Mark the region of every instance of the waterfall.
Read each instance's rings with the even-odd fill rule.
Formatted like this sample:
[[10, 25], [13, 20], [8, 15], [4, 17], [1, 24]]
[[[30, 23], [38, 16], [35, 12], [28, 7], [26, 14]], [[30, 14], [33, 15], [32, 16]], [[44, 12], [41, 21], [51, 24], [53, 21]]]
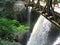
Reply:
[[[30, 20], [31, 16], [31, 13], [32, 7], [29, 6], [28, 9], [27, 21], [27, 23], [30, 27], [31, 22], [31, 18]], [[27, 42], [30, 36], [30, 32], [27, 34]], [[30, 30], [30, 29], [29, 27], [29, 32]]]
[[31, 16], [30, 18], [31, 14], [32, 7], [29, 6], [28, 9], [28, 17], [27, 15], [28, 19], [27, 22], [30, 27], [30, 25], [31, 19], [30, 21]]
[[34, 27], [29, 40], [27, 43], [27, 45], [46, 45], [47, 41], [48, 32], [49, 32], [51, 25], [51, 23], [45, 18], [41, 15], [38, 19]]
[[[34, 25], [34, 27], [30, 37], [27, 43], [27, 45], [56, 45], [57, 44], [57, 45], [60, 45], [59, 43], [60, 43], [60, 37], [57, 36], [59, 35], [59, 31], [56, 30], [60, 30], [60, 29], [57, 29], [54, 24], [53, 24], [49, 21], [46, 18], [41, 15], [39, 17], [35, 25]], [[29, 10], [29, 15], [28, 15], [28, 22], [30, 26], [30, 14], [31, 14], [31, 9], [30, 9], [30, 6], [28, 10]], [[45, 6], [46, 5], [45, 3], [44, 4], [41, 4], [42, 6]], [[34, 1], [36, 4], [37, 0]], [[40, 3], [44, 3], [40, 1]], [[32, 0], [31, 0], [32, 1]], [[57, 37], [58, 37], [58, 38]], [[56, 39], [57, 38], [57, 39]], [[57, 43], [58, 43], [58, 44]]]

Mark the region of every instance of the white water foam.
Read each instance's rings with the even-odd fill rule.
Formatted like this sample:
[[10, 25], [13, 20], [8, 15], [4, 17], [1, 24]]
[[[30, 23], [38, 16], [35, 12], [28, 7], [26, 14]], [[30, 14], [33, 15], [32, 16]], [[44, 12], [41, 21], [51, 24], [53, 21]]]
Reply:
[[38, 19], [34, 27], [29, 40], [27, 43], [27, 45], [46, 45], [48, 33], [50, 29], [51, 25], [51, 23], [45, 18], [41, 15]]

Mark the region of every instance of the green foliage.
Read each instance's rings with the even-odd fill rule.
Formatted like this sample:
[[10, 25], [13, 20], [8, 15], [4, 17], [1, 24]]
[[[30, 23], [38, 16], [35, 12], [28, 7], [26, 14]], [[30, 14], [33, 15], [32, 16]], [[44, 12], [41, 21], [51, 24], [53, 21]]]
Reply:
[[0, 45], [22, 45], [20, 43], [14, 42], [7, 41], [1, 40], [0, 43]]
[[60, 0], [56, 0], [59, 2], [60, 4]]
[[[15, 1], [17, 1], [17, 0], [1, 0], [1, 2], [0, 2], [0, 38], [5, 39], [5, 40], [11, 40], [11, 39], [14, 39], [16, 35], [18, 35], [18, 34], [23, 34], [28, 32], [28, 28], [30, 27], [26, 25], [22, 25], [17, 20], [18, 20], [24, 23], [23, 21], [26, 21], [27, 18], [26, 18], [27, 16], [26, 15], [27, 15], [27, 12], [24, 9], [22, 11], [17, 14], [16, 14], [17, 12], [14, 12], [13, 8]], [[10, 20], [10, 19], [16, 19], [16, 20]], [[6, 19], [9, 18], [9, 19]], [[22, 20], [23, 20], [23, 21]]]
[[11, 2], [15, 2], [17, 0], [1, 0], [1, 2], [5, 2], [10, 1]]
[[14, 15], [14, 11], [13, 9], [14, 1], [16, 0], [1, 0], [0, 5], [0, 13], [1, 11], [0, 17], [10, 17], [11, 19], [12, 15]]
[[18, 21], [14, 20], [10, 20], [5, 18], [0, 18], [0, 37], [5, 39], [8, 38], [13, 38], [14, 34], [14, 32], [18, 29], [16, 28], [20, 25]]
[[22, 25], [16, 20], [12, 20], [4, 18], [0, 18], [0, 38], [9, 40], [13, 40], [14, 39], [16, 35], [21, 34], [27, 33], [29, 28], [30, 27], [26, 25]]
[[16, 32], [18, 32], [17, 35], [18, 35], [21, 34], [19, 35], [27, 33], [29, 30], [29, 26], [25, 25], [21, 25], [18, 27]]
[[22, 0], [1, 0], [0, 5], [0, 17], [4, 17], [12, 19], [16, 19], [23, 23], [24, 22], [28, 21], [27, 20], [27, 13], [25, 9], [24, 9], [21, 11], [15, 12], [14, 9], [14, 5], [16, 2], [17, 1], [24, 1]]

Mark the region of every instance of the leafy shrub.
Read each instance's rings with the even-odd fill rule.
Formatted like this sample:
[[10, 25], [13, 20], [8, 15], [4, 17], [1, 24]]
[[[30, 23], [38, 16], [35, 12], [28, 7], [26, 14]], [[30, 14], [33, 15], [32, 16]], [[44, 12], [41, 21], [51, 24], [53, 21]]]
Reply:
[[12, 20], [4, 18], [0, 18], [0, 38], [7, 40], [11, 40], [10, 41], [16, 38], [14, 37], [17, 35], [23, 34], [28, 32], [29, 26], [25, 25], [21, 25], [17, 20]]
[[59, 2], [60, 4], [60, 0], [56, 0]]
[[25, 25], [20, 25], [17, 29], [16, 33], [17, 32], [18, 32], [17, 35], [20, 34], [24, 34], [28, 32], [29, 30], [29, 26]]
[[6, 39], [9, 38], [13, 38], [14, 34], [14, 32], [18, 29], [16, 28], [20, 25], [18, 21], [16, 20], [11, 20], [4, 18], [0, 18], [0, 38]]
[[1, 40], [0, 43], [0, 45], [22, 45], [20, 43], [14, 42], [7, 41]]

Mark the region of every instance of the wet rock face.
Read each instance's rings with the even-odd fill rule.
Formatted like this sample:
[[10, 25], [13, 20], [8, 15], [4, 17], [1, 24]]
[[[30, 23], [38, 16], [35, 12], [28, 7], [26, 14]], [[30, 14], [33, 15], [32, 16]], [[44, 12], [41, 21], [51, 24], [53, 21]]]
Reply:
[[15, 39], [16, 42], [20, 42], [22, 45], [26, 45], [26, 43], [27, 33], [24, 34], [15, 36], [17, 37]]
[[60, 45], [60, 36], [58, 37], [57, 37], [55, 41], [52, 45]]
[[[47, 44], [48, 45], [53, 45], [53, 44], [55, 41], [56, 39], [57, 41], [56, 37], [57, 39], [60, 34], [60, 31], [59, 30], [56, 26], [52, 24], [51, 30], [49, 31], [47, 41], [48, 39]], [[56, 44], [58, 45], [60, 43]]]
[[25, 4], [24, 6], [25, 2], [21, 1], [17, 1], [14, 5], [13, 9], [15, 10], [13, 11], [20, 11], [25, 8]]

